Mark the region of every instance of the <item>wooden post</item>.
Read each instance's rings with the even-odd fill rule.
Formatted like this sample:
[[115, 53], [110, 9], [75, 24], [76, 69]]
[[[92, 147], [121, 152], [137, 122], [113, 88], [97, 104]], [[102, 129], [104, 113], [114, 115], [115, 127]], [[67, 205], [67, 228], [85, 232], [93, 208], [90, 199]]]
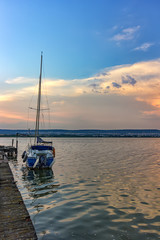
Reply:
[[18, 139], [16, 139], [16, 156], [18, 152]]

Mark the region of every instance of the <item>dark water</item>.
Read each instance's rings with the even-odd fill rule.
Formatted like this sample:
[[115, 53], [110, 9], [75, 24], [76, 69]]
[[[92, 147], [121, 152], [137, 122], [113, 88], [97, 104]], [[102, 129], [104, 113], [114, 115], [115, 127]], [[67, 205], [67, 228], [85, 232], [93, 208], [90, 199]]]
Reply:
[[[28, 171], [22, 164], [20, 156], [26, 145], [26, 139], [19, 139], [19, 157], [17, 162], [12, 161], [11, 165], [15, 178], [33, 222], [39, 239], [72, 240], [127, 240], [160, 239], [160, 139], [106, 138], [108, 139], [94, 138], [57, 138], [53, 139], [56, 150], [56, 162], [52, 170], [36, 171]], [[11, 144], [11, 139], [0, 139], [0, 143]]]

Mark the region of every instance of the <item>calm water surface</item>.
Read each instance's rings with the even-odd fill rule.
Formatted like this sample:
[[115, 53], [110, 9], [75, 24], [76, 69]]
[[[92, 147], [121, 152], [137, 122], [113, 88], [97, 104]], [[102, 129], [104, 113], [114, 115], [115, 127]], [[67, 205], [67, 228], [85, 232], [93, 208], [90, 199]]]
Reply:
[[[19, 140], [19, 154], [17, 162], [12, 160], [10, 164], [19, 188], [36, 230], [39, 239], [64, 240], [127, 240], [160, 239], [160, 139], [108, 138], [57, 138], [53, 139], [56, 150], [56, 162], [51, 170], [35, 171], [27, 170], [21, 160], [21, 155], [26, 145], [28, 140], [24, 138]], [[11, 138], [0, 138], [0, 144], [11, 145]]]

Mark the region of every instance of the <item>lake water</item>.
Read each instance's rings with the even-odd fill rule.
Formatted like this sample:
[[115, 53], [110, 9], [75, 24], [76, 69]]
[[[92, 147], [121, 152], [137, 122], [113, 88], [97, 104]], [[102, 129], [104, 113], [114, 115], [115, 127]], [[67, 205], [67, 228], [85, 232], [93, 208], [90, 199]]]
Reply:
[[[56, 151], [56, 162], [51, 170], [36, 171], [27, 170], [21, 160], [21, 155], [27, 143], [28, 139], [22, 138], [19, 141], [19, 153], [17, 161], [11, 161], [10, 165], [14, 174], [16, 181], [32, 220], [39, 239], [54, 240], [139, 240], [160, 239], [160, 139], [144, 138], [139, 139], [131, 138], [57, 138], [53, 139], [54, 144]], [[0, 138], [0, 144], [11, 145], [11, 138]]]

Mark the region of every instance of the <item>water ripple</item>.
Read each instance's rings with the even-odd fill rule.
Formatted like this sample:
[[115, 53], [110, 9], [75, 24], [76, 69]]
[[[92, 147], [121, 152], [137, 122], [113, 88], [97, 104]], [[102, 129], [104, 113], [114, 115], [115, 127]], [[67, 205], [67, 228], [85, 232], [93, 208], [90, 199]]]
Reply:
[[[86, 139], [58, 138], [54, 139], [56, 150], [56, 163], [53, 169], [48, 171], [28, 171], [22, 167], [22, 163], [20, 157], [17, 162], [11, 163], [13, 171], [22, 195], [30, 214], [39, 239], [74, 240], [97, 240], [101, 239], [106, 240], [153, 240], [160, 239], [160, 163], [160, 139]], [[21, 153], [26, 139], [22, 139], [19, 152]]]

